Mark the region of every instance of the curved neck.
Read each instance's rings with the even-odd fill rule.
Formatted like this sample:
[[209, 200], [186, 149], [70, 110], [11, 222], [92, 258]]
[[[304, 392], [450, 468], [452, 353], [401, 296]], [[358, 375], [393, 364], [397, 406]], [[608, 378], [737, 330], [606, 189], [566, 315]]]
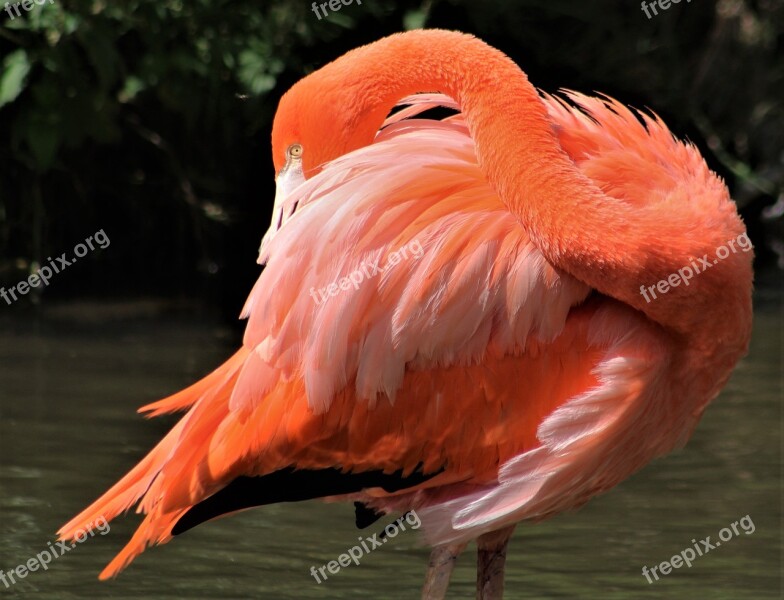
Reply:
[[[639, 286], [664, 279], [688, 262], [687, 256], [702, 255], [704, 239], [689, 245], [691, 230], [678, 229], [679, 216], [664, 227], [661, 212], [632, 206], [604, 195], [593, 182], [583, 175], [559, 145], [545, 107], [533, 85], [510, 58], [473, 37], [455, 32], [428, 30], [394, 35], [353, 51], [322, 70], [327, 78], [339, 83], [350, 98], [356, 125], [369, 144], [387, 114], [401, 97], [418, 92], [443, 92], [458, 101], [475, 143], [479, 165], [506, 207], [515, 215], [548, 262], [604, 294], [643, 311], [651, 319], [671, 329], [692, 333], [693, 324], [704, 321], [704, 303], [692, 303], [697, 287], [681, 289], [661, 302], [648, 303], [641, 295]], [[724, 284], [709, 272], [701, 285]], [[658, 244], [648, 241], [653, 230], [659, 233]], [[748, 291], [739, 288], [741, 298]]]

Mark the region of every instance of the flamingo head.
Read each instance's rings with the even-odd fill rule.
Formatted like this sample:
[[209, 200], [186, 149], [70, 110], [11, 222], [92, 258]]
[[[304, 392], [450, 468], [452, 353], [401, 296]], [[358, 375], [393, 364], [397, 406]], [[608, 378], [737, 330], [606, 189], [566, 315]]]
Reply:
[[329, 162], [351, 151], [367, 146], [372, 142], [388, 111], [394, 103], [388, 101], [378, 89], [372, 91], [368, 89], [367, 81], [344, 57], [303, 78], [285, 93], [281, 99], [273, 122], [272, 133], [273, 160], [277, 177], [301, 161], [302, 172], [305, 179], [317, 174]]
[[282, 98], [274, 119], [272, 131], [272, 148], [276, 177], [276, 192], [271, 226], [264, 238], [260, 250], [264, 249], [278, 230], [293, 216], [298, 206], [297, 195], [292, 193], [307, 179], [317, 174], [331, 161], [371, 143], [388, 110], [389, 101], [369, 92], [367, 81], [362, 75], [340, 59], [298, 81]]

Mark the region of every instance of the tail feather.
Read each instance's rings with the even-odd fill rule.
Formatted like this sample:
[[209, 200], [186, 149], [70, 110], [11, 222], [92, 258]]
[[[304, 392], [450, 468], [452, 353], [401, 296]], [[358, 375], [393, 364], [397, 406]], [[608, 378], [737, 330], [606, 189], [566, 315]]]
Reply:
[[[191, 413], [187, 413], [169, 432], [142, 460], [111, 488], [88, 507], [62, 526], [58, 532], [59, 539], [65, 541], [73, 540], [85, 530], [94, 529], [96, 523], [111, 520], [141, 500], [137, 512], [148, 513], [130, 541], [101, 574], [101, 580], [116, 575], [149, 545], [164, 543], [171, 538], [171, 529], [180, 517], [189, 507], [164, 512], [165, 508], [159, 503], [160, 491], [155, 483], [171, 458], [180, 447], [192, 424]], [[250, 350], [242, 348], [220, 367], [195, 384], [170, 397], [143, 407], [140, 411], [150, 411], [152, 416], [189, 408], [202, 401], [212, 405], [227, 405], [235, 381]], [[217, 424], [211, 421], [213, 428]]]
[[190, 386], [168, 397], [146, 405], [137, 410], [141, 413], [148, 413], [144, 415], [150, 418], [174, 412], [187, 410], [202, 398], [211, 392], [222, 389], [226, 383], [238, 370], [244, 363], [250, 351], [247, 347], [241, 347], [233, 356], [207, 376]]
[[115, 577], [122, 571], [140, 554], [149, 546], [168, 542], [172, 537], [171, 530], [187, 509], [183, 509], [165, 514], [160, 514], [157, 509], [147, 515], [139, 526], [129, 542], [125, 546], [100, 573], [99, 580], [105, 580]]
[[184, 419], [171, 430], [145, 458], [105, 493], [87, 508], [61, 527], [58, 533], [60, 540], [72, 540], [82, 531], [93, 528], [95, 523], [103, 519], [108, 522], [121, 513], [127, 512], [147, 491], [179, 438], [184, 426]]

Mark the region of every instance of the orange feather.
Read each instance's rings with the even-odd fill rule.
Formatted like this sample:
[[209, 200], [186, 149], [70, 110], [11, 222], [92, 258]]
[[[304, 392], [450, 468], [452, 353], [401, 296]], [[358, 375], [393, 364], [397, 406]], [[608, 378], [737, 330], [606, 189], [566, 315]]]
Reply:
[[[617, 102], [568, 92], [564, 99], [538, 94], [508, 57], [467, 35], [440, 31], [415, 31], [388, 38], [354, 51], [299, 82], [283, 97], [273, 128], [273, 157], [282, 187], [259, 259], [266, 265], [242, 312], [249, 319], [243, 347], [219, 369], [184, 391], [140, 409], [153, 415], [186, 410], [180, 422], [129, 474], [59, 531], [64, 540], [101, 516], [109, 520], [138, 502], [146, 517], [129, 543], [100, 576], [114, 576], [149, 545], [167, 542], [179, 518], [241, 476], [264, 476], [286, 469], [429, 474], [431, 478], [395, 492], [376, 487], [336, 496], [363, 502], [382, 511], [417, 509], [425, 536], [431, 544], [466, 541], [524, 519], [541, 519], [581, 504], [688, 439], [707, 403], [717, 395], [748, 343], [751, 319], [751, 253], [739, 252], [650, 303], [639, 294], [640, 285], [655, 283], [745, 231], [724, 185], [707, 167], [694, 147], [677, 141], [657, 117], [634, 113]], [[335, 293], [318, 294], [376, 261], [384, 268]], [[409, 118], [437, 104], [461, 110], [443, 122]], [[301, 145], [303, 181], [298, 176], [287, 148]], [[385, 120], [390, 109], [405, 96], [435, 90], [405, 99], [409, 107]], [[390, 262], [400, 248], [409, 248], [406, 258]]]

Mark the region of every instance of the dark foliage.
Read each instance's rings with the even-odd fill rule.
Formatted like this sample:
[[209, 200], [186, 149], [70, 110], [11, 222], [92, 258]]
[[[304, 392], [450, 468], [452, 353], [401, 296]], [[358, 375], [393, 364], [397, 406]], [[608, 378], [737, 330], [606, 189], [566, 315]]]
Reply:
[[11, 19], [7, 11], [0, 12], [0, 284], [13, 285], [51, 257], [61, 254], [101, 228], [112, 241], [109, 249], [91, 254], [44, 290], [46, 297], [134, 297], [154, 295], [206, 299], [235, 316], [260, 269], [254, 262], [260, 237], [268, 225], [274, 186], [268, 139], [277, 99], [299, 77], [356, 46], [400, 30], [422, 26], [450, 28], [473, 33], [513, 56], [538, 87], [554, 92], [558, 87], [602, 91], [636, 107], [653, 107], [679, 136], [686, 136], [701, 148], [712, 168], [726, 178], [750, 228], [760, 264], [775, 262], [782, 249], [782, 196], [784, 144], [784, 61], [782, 57], [784, 10], [778, 1], [729, 0], [675, 4], [649, 20], [636, 2], [555, 0], [427, 1], [364, 0], [318, 20], [307, 1], [191, 0], [106, 2], [53, 0]]

